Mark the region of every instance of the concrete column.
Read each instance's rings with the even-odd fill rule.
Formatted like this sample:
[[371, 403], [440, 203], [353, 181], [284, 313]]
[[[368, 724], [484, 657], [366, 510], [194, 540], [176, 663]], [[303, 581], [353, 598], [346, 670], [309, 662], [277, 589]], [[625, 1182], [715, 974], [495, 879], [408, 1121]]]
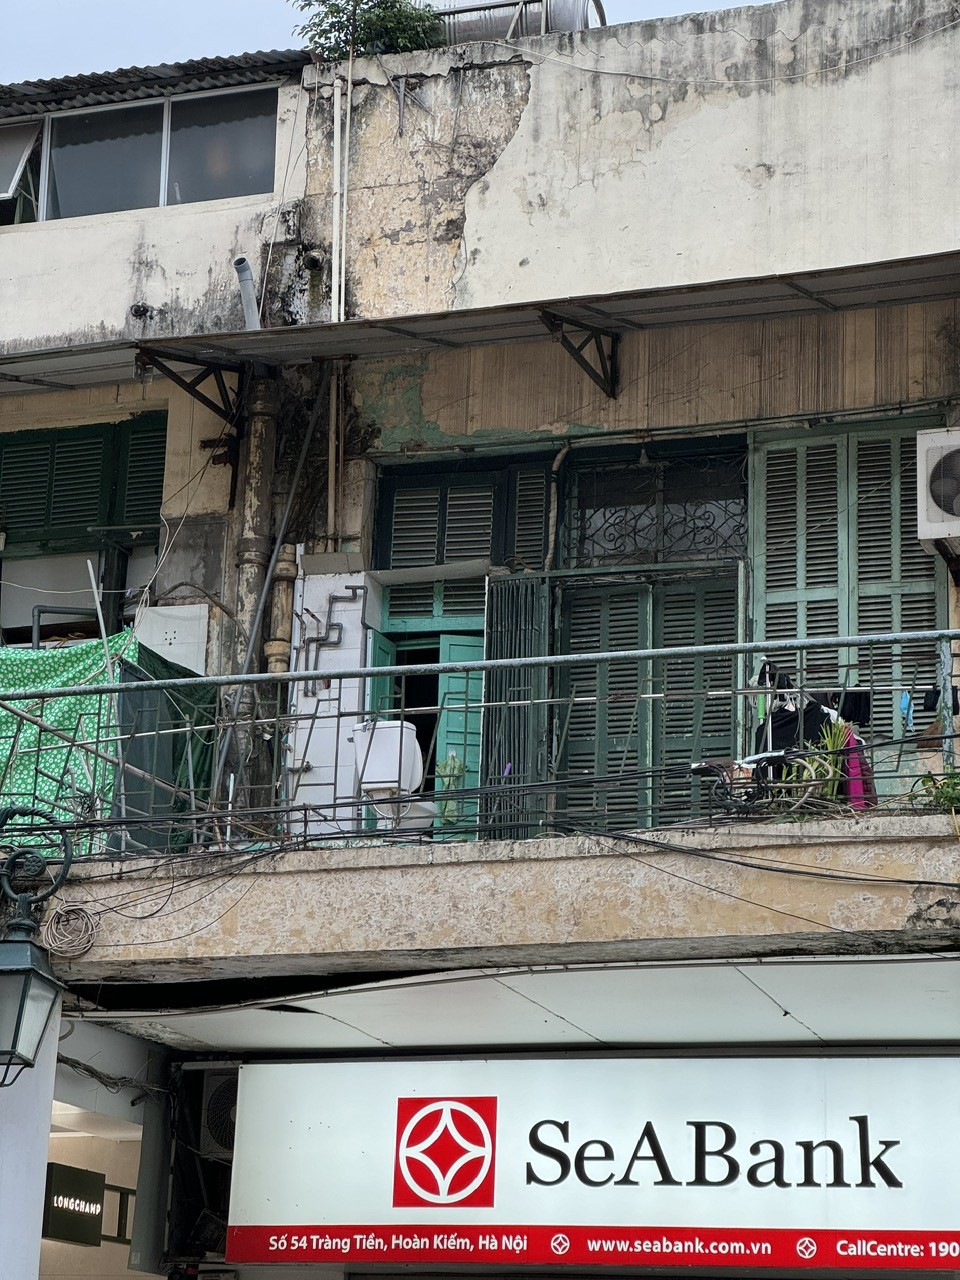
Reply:
[[36, 1065], [24, 1071], [13, 1085], [0, 1089], [0, 1238], [3, 1242], [2, 1274], [12, 1280], [36, 1280], [39, 1274], [43, 1204], [60, 1024], [59, 1004], [47, 1028]]

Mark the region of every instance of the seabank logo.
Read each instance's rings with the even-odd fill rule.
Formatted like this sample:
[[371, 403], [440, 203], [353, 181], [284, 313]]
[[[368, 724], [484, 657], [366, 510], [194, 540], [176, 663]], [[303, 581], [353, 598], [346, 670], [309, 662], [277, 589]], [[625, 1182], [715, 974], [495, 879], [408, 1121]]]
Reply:
[[494, 1203], [497, 1109], [497, 1097], [426, 1098], [398, 1098], [397, 1111], [397, 1135], [394, 1174], [393, 1203], [394, 1207], [447, 1206], [490, 1208]]

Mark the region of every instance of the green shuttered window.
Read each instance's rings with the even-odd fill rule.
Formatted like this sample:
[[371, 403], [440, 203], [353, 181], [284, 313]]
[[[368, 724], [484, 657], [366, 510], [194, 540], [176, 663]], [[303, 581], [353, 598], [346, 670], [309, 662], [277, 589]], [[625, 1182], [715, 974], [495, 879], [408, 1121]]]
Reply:
[[[408, 477], [401, 473], [386, 476], [383, 481], [378, 559], [381, 566], [392, 569], [413, 569], [473, 560], [487, 560], [496, 565], [513, 564], [521, 568], [543, 568], [547, 503], [547, 478], [544, 466], [488, 472], [468, 472]], [[435, 619], [477, 616], [484, 612], [485, 581], [481, 578], [437, 582], [421, 581], [391, 586], [389, 593], [389, 613], [392, 620]]]
[[[939, 425], [938, 419], [882, 425], [824, 438], [781, 437], [757, 440], [751, 454], [754, 632], [757, 640], [933, 629], [943, 621], [935, 558], [924, 552], [915, 535], [916, 430]], [[871, 690], [871, 728], [874, 739], [902, 733], [898, 687], [915, 694], [934, 682], [934, 652], [885, 647], [860, 655], [828, 648], [785, 657], [780, 665], [793, 668], [806, 688], [868, 686]]]
[[137, 531], [159, 525], [166, 440], [165, 416], [151, 413], [121, 424], [103, 424], [56, 431], [30, 431], [0, 436], [0, 527], [6, 535], [6, 549], [21, 554], [73, 551], [97, 546], [101, 538], [90, 529], [112, 528], [115, 538], [124, 527]]

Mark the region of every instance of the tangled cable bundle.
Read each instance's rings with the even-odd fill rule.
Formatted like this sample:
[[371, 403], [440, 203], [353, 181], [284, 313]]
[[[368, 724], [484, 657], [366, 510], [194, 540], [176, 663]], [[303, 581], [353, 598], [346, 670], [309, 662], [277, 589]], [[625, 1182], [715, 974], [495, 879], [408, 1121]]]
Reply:
[[93, 946], [99, 927], [99, 919], [85, 908], [78, 906], [59, 906], [53, 908], [43, 923], [41, 937], [43, 944], [52, 954], [65, 958], [77, 958], [86, 954]]

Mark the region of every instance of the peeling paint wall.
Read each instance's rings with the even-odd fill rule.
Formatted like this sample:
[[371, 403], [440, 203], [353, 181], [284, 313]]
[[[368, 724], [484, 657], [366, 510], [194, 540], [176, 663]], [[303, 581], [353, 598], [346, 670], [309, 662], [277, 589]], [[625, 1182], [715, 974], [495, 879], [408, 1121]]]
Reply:
[[[772, 4], [507, 42], [491, 42], [357, 61], [347, 155], [346, 292], [348, 316], [382, 316], [811, 270], [954, 250], [960, 240], [960, 188], [954, 180], [960, 95], [960, 8], [955, 0], [785, 0]], [[0, 349], [11, 352], [84, 343], [239, 329], [243, 322], [231, 259], [242, 251], [266, 286], [266, 321], [275, 326], [329, 319], [334, 196], [332, 84], [345, 66], [304, 70], [304, 84], [281, 89], [275, 191], [269, 195], [0, 228], [0, 279], [17, 282], [0, 293]]]
[[[779, 3], [504, 43], [498, 42], [357, 62], [348, 199], [348, 315], [377, 316], [794, 272], [954, 250], [960, 240], [960, 189], [955, 181], [960, 80], [960, 8], [951, 0], [785, 0]], [[309, 169], [306, 220], [314, 244], [329, 246], [331, 235], [331, 73], [308, 68], [305, 81], [314, 95], [308, 122]], [[310, 299], [310, 318], [327, 318], [324, 297]], [[400, 133], [402, 76], [416, 98], [405, 97]]]
[[[462, 241], [467, 193], [494, 165], [515, 133], [527, 101], [529, 81], [526, 67], [517, 53], [486, 62], [475, 56], [477, 46], [468, 46], [454, 54], [450, 51], [358, 62], [352, 108], [350, 159], [347, 198], [347, 311], [352, 316], [442, 310], [453, 303], [452, 282]], [[333, 175], [333, 113], [330, 69], [308, 68], [304, 77], [313, 102], [308, 117], [307, 223], [311, 243], [328, 253], [332, 239]], [[329, 319], [329, 288], [311, 306], [311, 319]], [[402, 77], [388, 82], [387, 64]]]
[[299, 198], [303, 192], [303, 96], [298, 85], [279, 90], [275, 193], [161, 208], [142, 209], [0, 228], [0, 281], [15, 281], [15, 287], [0, 288], [0, 351], [6, 353], [149, 337], [236, 330], [244, 328], [233, 258], [242, 253], [250, 259], [258, 279], [269, 258], [278, 316], [269, 323], [283, 323], [295, 285], [287, 278], [292, 269], [286, 260], [289, 238], [299, 239]]

